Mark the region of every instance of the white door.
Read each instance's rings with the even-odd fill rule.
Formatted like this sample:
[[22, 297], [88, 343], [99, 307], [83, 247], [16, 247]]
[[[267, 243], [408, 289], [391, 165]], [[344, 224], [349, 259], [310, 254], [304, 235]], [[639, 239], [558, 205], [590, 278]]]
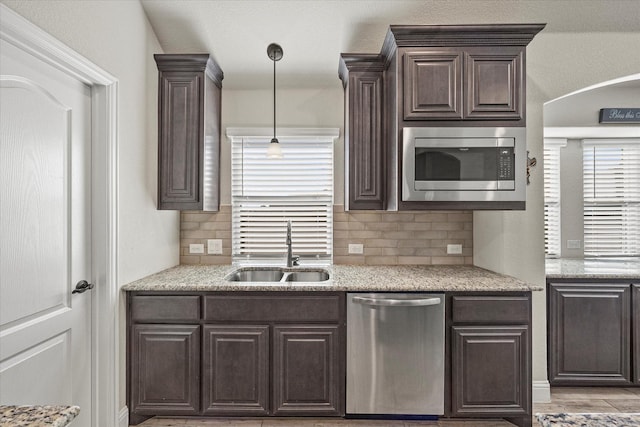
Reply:
[[72, 294], [77, 282], [84, 280], [91, 282], [91, 136], [91, 89], [63, 72], [0, 39], [0, 404], [60, 404], [81, 406], [81, 414], [74, 424], [83, 427], [92, 425], [92, 348], [91, 331], [92, 292]]

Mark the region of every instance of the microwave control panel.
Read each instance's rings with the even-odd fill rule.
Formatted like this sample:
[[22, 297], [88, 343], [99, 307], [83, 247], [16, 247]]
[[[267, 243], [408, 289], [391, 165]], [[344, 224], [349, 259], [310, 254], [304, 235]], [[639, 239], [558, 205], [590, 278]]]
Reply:
[[514, 159], [515, 161], [514, 149], [511, 147], [498, 147], [498, 180], [514, 180], [514, 173], [515, 175], [514, 166]]

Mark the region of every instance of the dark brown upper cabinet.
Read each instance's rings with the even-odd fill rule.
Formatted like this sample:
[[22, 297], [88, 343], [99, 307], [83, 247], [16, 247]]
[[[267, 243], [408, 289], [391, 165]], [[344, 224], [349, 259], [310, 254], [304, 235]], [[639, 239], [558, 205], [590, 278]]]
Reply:
[[384, 209], [385, 201], [384, 179], [385, 157], [383, 141], [383, 75], [384, 65], [378, 55], [354, 55], [342, 54], [340, 62], [340, 74], [345, 90], [345, 175], [346, 179], [345, 194], [345, 206], [346, 210]]
[[524, 125], [525, 120], [524, 65], [525, 47], [512, 47], [500, 46], [494, 47], [470, 49], [464, 52], [465, 103], [464, 114], [464, 119], [489, 120], [513, 120]]
[[153, 55], [159, 71], [158, 104], [158, 209], [175, 210], [194, 210], [215, 211], [219, 210], [219, 175], [221, 103], [221, 84], [224, 73], [209, 54], [158, 54]]
[[404, 55], [404, 120], [455, 119], [459, 120], [463, 118], [462, 99], [462, 52], [453, 51], [449, 52], [436, 50], [432, 51], [423, 51], [409, 52]]
[[398, 120], [398, 133], [405, 126], [524, 126], [526, 122], [525, 111], [525, 61], [526, 47], [536, 34], [544, 28], [545, 24], [491, 24], [487, 25], [407, 26], [390, 26], [380, 55], [388, 66], [385, 72], [390, 72], [394, 77], [387, 82], [391, 85], [388, 95], [397, 97], [397, 108], [390, 112], [392, 120]]
[[403, 75], [404, 120], [514, 120], [519, 122], [523, 120], [525, 107], [522, 101], [524, 47], [493, 47], [441, 48], [408, 49], [404, 54]]
[[421, 26], [395, 25], [390, 27], [379, 54], [341, 54], [339, 72], [345, 91], [345, 209], [403, 210], [438, 209], [519, 209], [507, 203], [485, 202], [407, 202], [399, 200], [402, 166], [402, 136], [404, 127], [472, 127], [476, 126], [521, 127], [526, 126], [526, 72], [525, 65], [526, 47], [545, 24], [491, 24], [487, 25], [469, 25]]

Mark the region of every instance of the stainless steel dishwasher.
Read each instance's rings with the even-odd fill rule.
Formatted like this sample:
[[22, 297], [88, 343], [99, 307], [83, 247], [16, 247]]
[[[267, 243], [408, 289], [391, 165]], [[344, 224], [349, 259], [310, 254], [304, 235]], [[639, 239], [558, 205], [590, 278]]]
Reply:
[[347, 293], [347, 414], [410, 415], [443, 415], [444, 409], [444, 294], [418, 293]]

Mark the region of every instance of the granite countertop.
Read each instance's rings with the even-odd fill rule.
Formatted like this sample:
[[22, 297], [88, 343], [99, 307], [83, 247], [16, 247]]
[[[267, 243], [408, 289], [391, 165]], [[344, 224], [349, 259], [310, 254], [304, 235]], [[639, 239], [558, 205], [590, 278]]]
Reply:
[[585, 426], [596, 427], [637, 427], [640, 423], [640, 413], [566, 413], [544, 414], [539, 413], [535, 416], [543, 427], [581, 427]]
[[[268, 283], [260, 282], [232, 282], [225, 280], [225, 276], [238, 267], [230, 266], [179, 265], [128, 284], [122, 288], [126, 291], [372, 291], [400, 292], [423, 291], [539, 291], [544, 287], [524, 282], [518, 279], [473, 266], [440, 265], [436, 266], [371, 266], [337, 265], [323, 267], [330, 272], [330, 279], [325, 282]], [[293, 267], [297, 270], [313, 269], [316, 267]]]
[[640, 278], [640, 258], [593, 259], [573, 259], [562, 258], [558, 259], [547, 259], [545, 265], [546, 276], [551, 279], [566, 278], [612, 279], [636, 279]]
[[45, 405], [47, 406], [34, 405], [8, 406], [4, 405], [0, 407], [0, 427], [20, 427], [24, 426], [35, 427], [63, 427], [68, 425], [80, 412], [79, 406], [61, 406]]

